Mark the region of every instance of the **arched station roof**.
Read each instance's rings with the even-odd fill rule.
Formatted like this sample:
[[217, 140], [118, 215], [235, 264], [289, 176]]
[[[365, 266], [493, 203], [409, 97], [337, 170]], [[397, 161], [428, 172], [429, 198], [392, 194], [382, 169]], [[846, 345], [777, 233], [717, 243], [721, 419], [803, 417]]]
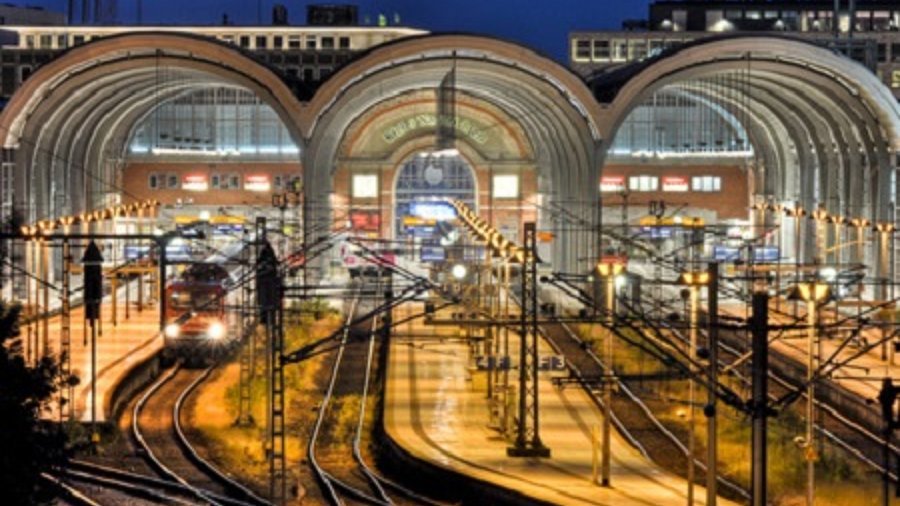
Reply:
[[302, 147], [303, 127], [296, 120], [303, 115], [295, 92], [277, 73], [249, 57], [236, 47], [205, 38], [183, 34], [145, 32], [107, 37], [70, 49], [41, 67], [26, 80], [0, 115], [0, 130], [5, 148], [17, 148], [17, 167], [25, 172], [23, 195], [29, 195], [31, 219], [85, 210], [92, 206], [98, 195], [115, 191], [117, 174], [109, 161], [121, 156], [133, 125], [159, 105], [182, 94], [204, 87], [236, 87], [250, 90], [277, 112], [298, 145]]
[[[355, 120], [385, 101], [424, 90], [436, 90], [450, 70], [455, 69], [455, 90], [469, 101], [479, 100], [505, 112], [524, 133], [534, 155], [542, 192], [557, 203], [595, 201], [596, 185], [582, 184], [597, 179], [599, 167], [594, 147], [600, 143], [599, 107], [583, 81], [567, 69], [527, 48], [500, 40], [477, 36], [448, 34], [408, 38], [377, 47], [342, 69], [322, 85], [308, 106], [307, 119], [311, 129], [304, 165], [307, 172], [307, 188], [330, 188], [336, 156], [346, 133]], [[324, 204], [313, 208], [326, 209]]]
[[[833, 213], [861, 208], [877, 219], [887, 215], [893, 152], [900, 150], [900, 105], [871, 72], [842, 56], [810, 43], [782, 37], [739, 36], [704, 40], [666, 53], [639, 66], [587, 83], [564, 67], [520, 45], [486, 37], [453, 34], [410, 37], [372, 48], [331, 76], [309, 99], [280, 75], [232, 45], [197, 36], [171, 33], [133, 33], [99, 39], [69, 50], [37, 70], [16, 93], [0, 116], [3, 147], [17, 149], [16, 166], [24, 176], [16, 192], [31, 205], [29, 218], [36, 219], [88, 208], [118, 175], [113, 161], [123, 153], [131, 127], [163, 102], [202, 87], [229, 86], [251, 90], [276, 111], [301, 149], [311, 212], [326, 221], [332, 177], [346, 135], [356, 121], [388, 101], [436, 90], [451, 69], [455, 69], [455, 89], [469, 103], [483, 101], [517, 123], [514, 130], [522, 133], [539, 179], [544, 206], [564, 206], [568, 215], [585, 225], [554, 244], [554, 262], [573, 270], [594, 246], [590, 235], [595, 219], [600, 166], [617, 130], [630, 112], [652, 93], [678, 83], [685, 92], [694, 93], [745, 120], [747, 132], [762, 160], [758, 192], [780, 199], [795, 198], [807, 205], [826, 204]], [[745, 76], [741, 89], [713, 92], [695, 83], [722, 73]], [[825, 183], [841, 181], [835, 190]], [[818, 185], [821, 195], [811, 194]]]
[[[601, 135], [611, 143], [617, 129], [633, 109], [653, 93], [675, 86], [700, 94], [714, 94], [703, 98], [716, 102], [744, 120], [752, 143], [762, 162], [758, 168], [756, 193], [778, 200], [798, 200], [806, 208], [822, 204], [833, 214], [865, 215], [872, 219], [889, 219], [893, 190], [890, 185], [894, 161], [891, 154], [900, 150], [900, 104], [873, 73], [856, 62], [821, 46], [791, 37], [739, 34], [697, 41], [630, 68], [595, 78], [591, 85], [598, 99], [606, 102]], [[700, 83], [725, 75], [730, 76], [731, 89], [705, 87]]]

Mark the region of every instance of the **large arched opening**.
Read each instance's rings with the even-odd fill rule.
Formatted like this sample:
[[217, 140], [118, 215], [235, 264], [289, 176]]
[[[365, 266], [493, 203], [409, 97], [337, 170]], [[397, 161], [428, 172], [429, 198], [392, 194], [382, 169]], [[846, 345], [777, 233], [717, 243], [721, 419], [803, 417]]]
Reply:
[[[880, 260], [883, 238], [873, 236], [868, 253], [844, 245], [857, 234], [850, 222], [894, 223], [896, 204], [896, 154], [900, 145], [900, 108], [888, 89], [870, 72], [853, 61], [808, 42], [782, 37], [741, 35], [696, 42], [617, 74], [597, 78], [592, 84], [596, 93], [610, 103], [604, 127], [604, 173], [652, 173], [667, 179], [679, 174], [689, 191], [702, 191], [693, 197], [722, 214], [747, 221], [752, 228], [774, 227], [776, 231], [762, 239], [781, 248], [781, 257], [804, 262], [836, 263], [863, 262], [877, 267], [877, 276], [885, 275], [885, 263]], [[644, 204], [643, 200], [669, 199], [690, 201], [690, 197], [665, 190], [662, 178], [656, 185], [630, 192], [631, 204]], [[702, 176], [715, 176], [718, 183], [713, 193], [703, 194]], [[815, 209], [824, 211], [833, 227], [809, 219]], [[649, 111], [664, 116], [669, 108], [670, 117], [645, 118]], [[798, 217], [790, 215], [792, 209], [802, 209], [805, 215]], [[615, 203], [621, 198], [611, 194], [605, 200]]]
[[[480, 213], [504, 233], [517, 238], [523, 221], [537, 221], [540, 228], [560, 231], [544, 257], [560, 270], [586, 270], [592, 262], [580, 253], [594, 249], [590, 225], [595, 222], [597, 188], [580, 182], [597, 175], [596, 147], [599, 143], [595, 104], [586, 87], [574, 74], [520, 46], [481, 37], [447, 35], [405, 40], [378, 48], [339, 72], [320, 89], [309, 106], [312, 129], [304, 163], [307, 170], [307, 188], [318, 188], [317, 195], [307, 194], [317, 221], [328, 221], [331, 211], [338, 217], [350, 205], [378, 206], [374, 196], [369, 202], [352, 197], [352, 178], [359, 176], [377, 176], [378, 191], [390, 193], [396, 167], [412, 155], [434, 153], [445, 149], [448, 136], [439, 125], [448, 126], [453, 148], [474, 168]], [[441, 112], [443, 94], [452, 92], [453, 112]], [[332, 188], [334, 193], [326, 198], [322, 188]], [[396, 218], [385, 216], [381, 223], [392, 223]]]
[[[14, 208], [26, 222], [84, 212], [140, 198], [127, 172], [129, 163], [181, 162], [206, 169], [212, 164], [256, 163], [264, 160], [272, 128], [278, 141], [275, 153], [281, 161], [291, 161], [299, 169], [303, 142], [299, 99], [281, 76], [233, 47], [207, 39], [172, 33], [141, 33], [104, 38], [72, 49], [38, 69], [14, 95], [0, 117], [6, 166], [15, 172]], [[232, 113], [236, 125], [245, 120], [247, 128], [232, 129], [256, 133], [254, 138], [225, 140], [229, 135], [218, 123], [201, 130], [202, 117], [213, 116]], [[166, 190], [183, 189], [181, 170], [161, 171], [162, 187], [142, 188], [156, 192], [157, 199], [168, 204]], [[141, 172], [142, 186], [151, 186], [155, 179]], [[263, 122], [240, 117], [246, 111]], [[168, 185], [172, 173], [178, 173], [178, 181]], [[294, 151], [280, 149], [285, 144], [293, 144]], [[228, 95], [227, 106], [219, 100]]]

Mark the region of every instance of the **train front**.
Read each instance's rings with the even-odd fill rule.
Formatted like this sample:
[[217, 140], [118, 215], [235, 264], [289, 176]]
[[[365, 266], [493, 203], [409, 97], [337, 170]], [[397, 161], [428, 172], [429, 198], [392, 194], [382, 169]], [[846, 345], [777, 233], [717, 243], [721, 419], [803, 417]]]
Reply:
[[166, 298], [168, 322], [164, 330], [165, 344], [162, 357], [170, 360], [176, 358], [184, 359], [194, 362], [206, 362], [217, 358], [226, 351], [231, 340], [227, 326], [225, 310], [226, 289], [219, 282], [199, 282], [177, 281], [170, 284], [166, 291]]

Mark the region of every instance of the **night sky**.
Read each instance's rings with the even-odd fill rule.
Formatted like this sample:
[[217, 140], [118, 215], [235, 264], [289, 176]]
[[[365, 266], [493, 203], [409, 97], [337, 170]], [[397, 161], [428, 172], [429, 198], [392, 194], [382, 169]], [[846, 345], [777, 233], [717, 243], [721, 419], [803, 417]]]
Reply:
[[[279, 2], [287, 6], [291, 24], [305, 24], [306, 4], [311, 3], [353, 3], [359, 5], [361, 24], [368, 16], [370, 23], [375, 24], [378, 13], [386, 13], [392, 24], [394, 12], [399, 14], [402, 25], [440, 32], [452, 31], [484, 34], [517, 41], [546, 54], [565, 64], [568, 31], [583, 29], [618, 29], [624, 19], [646, 19], [648, 0], [376, 0], [313, 2], [282, 0], [260, 0], [262, 24], [271, 24], [271, 6]], [[143, 19], [145, 24], [220, 24], [225, 12], [233, 24], [258, 24], [257, 2], [252, 0], [143, 0]], [[124, 24], [136, 23], [136, 0], [119, 0], [117, 22]], [[62, 12], [67, 8], [67, 0], [28, 0], [9, 3], [35, 5]]]

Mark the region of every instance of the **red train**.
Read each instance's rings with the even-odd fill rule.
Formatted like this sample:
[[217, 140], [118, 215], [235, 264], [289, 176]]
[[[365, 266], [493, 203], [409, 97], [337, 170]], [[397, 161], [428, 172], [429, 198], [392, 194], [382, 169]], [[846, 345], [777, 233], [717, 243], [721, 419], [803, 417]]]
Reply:
[[198, 263], [190, 266], [181, 276], [166, 287], [166, 311], [168, 322], [164, 330], [165, 345], [163, 351], [163, 360], [170, 360], [180, 358], [193, 362], [205, 362], [217, 358], [227, 351], [238, 337], [229, 331], [228, 318], [226, 307], [231, 281], [229, 273], [222, 265], [213, 263]]

